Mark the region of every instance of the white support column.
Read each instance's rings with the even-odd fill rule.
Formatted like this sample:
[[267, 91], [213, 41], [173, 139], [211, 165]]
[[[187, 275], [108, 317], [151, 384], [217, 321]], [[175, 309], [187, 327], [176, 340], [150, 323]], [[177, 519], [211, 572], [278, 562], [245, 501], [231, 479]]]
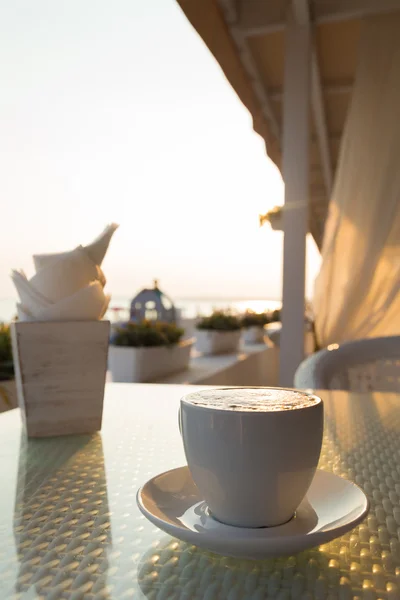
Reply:
[[283, 214], [284, 244], [282, 328], [280, 343], [280, 372], [279, 381], [281, 386], [292, 386], [295, 372], [304, 356], [304, 312], [305, 290], [306, 236], [308, 229], [308, 208], [309, 130], [311, 54], [311, 35], [309, 23], [298, 21], [290, 14], [286, 32], [286, 48], [283, 111], [283, 176], [285, 183], [285, 202]]

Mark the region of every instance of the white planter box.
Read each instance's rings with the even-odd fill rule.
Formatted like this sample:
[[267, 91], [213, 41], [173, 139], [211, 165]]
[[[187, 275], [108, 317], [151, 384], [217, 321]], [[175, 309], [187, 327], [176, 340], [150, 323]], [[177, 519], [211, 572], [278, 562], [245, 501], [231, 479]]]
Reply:
[[200, 330], [199, 330], [196, 330], [196, 349], [200, 352], [207, 355], [214, 354], [232, 353], [238, 350], [241, 338], [241, 330], [233, 331]]
[[108, 321], [66, 321], [62, 322], [14, 322], [11, 328], [17, 393], [22, 419], [29, 437], [41, 437], [71, 434], [93, 433], [101, 429], [110, 324]]
[[14, 380], [9, 380], [5, 381], [0, 381], [0, 413], [9, 410], [18, 406], [17, 397], [16, 384]]
[[114, 382], [129, 382], [134, 383], [147, 382], [151, 382], [161, 377], [187, 369], [189, 363], [191, 350], [195, 339], [186, 339], [176, 345], [169, 347], [162, 346], [152, 347], [125, 347], [110, 345], [109, 352], [109, 368]]
[[264, 336], [265, 332], [263, 327], [251, 326], [243, 330], [243, 339], [245, 344], [257, 344], [264, 343]]

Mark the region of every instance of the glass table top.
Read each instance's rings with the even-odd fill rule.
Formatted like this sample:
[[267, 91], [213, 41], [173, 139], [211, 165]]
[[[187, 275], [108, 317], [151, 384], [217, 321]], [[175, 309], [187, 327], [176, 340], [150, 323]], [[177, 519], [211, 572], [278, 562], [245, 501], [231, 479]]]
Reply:
[[281, 599], [400, 599], [400, 394], [350, 394], [339, 392], [321, 392], [326, 412], [325, 435], [320, 467], [352, 480], [362, 487], [371, 501], [371, 511], [366, 520], [354, 530], [329, 544], [290, 557], [260, 561], [240, 560], [214, 555], [172, 538], [157, 529], [141, 515], [136, 505], [137, 488], [152, 476], [185, 463], [177, 422], [178, 399], [188, 391], [188, 386], [109, 384], [107, 388], [102, 432], [96, 435], [27, 440], [21, 430], [19, 410], [0, 414], [0, 600], [15, 599], [125, 600], [130, 598], [167, 599]]

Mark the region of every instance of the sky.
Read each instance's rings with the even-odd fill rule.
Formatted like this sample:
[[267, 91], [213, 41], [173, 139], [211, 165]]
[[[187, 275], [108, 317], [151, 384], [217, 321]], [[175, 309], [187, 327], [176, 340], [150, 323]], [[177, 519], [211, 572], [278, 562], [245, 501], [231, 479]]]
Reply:
[[[33, 274], [32, 254], [67, 250], [90, 241], [110, 222], [120, 223], [103, 266], [111, 294], [130, 297], [158, 277], [161, 288], [174, 297], [281, 298], [282, 233], [258, 225], [258, 215], [283, 202], [283, 184], [278, 170], [267, 157], [263, 141], [252, 130], [250, 116], [233, 91], [212, 55], [187, 21], [174, 0], [15, 0], [0, 3], [0, 170], [0, 203], [3, 220], [0, 239], [0, 298], [15, 296], [9, 277], [10, 268], [23, 268], [29, 276]], [[308, 242], [307, 287], [309, 296], [321, 259], [311, 238]]]

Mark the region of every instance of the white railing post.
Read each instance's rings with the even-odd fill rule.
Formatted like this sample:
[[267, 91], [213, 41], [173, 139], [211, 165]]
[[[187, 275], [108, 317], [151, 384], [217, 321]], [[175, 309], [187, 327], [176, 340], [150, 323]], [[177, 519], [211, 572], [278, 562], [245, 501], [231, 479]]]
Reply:
[[283, 215], [284, 245], [282, 311], [282, 329], [280, 341], [280, 370], [279, 381], [281, 386], [292, 386], [296, 369], [304, 357], [304, 311], [305, 289], [306, 239], [308, 228], [308, 208], [309, 136], [311, 49], [311, 33], [309, 23], [295, 18], [292, 12], [289, 16], [286, 32], [286, 44], [283, 113], [283, 176], [285, 183], [285, 201]]

